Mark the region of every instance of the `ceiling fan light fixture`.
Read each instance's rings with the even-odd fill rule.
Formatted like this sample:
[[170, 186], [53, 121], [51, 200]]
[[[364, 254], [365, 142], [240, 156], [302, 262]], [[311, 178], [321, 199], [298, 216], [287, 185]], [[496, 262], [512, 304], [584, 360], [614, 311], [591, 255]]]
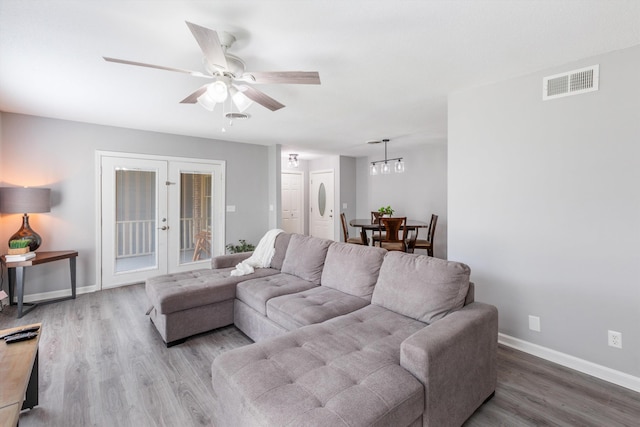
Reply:
[[231, 96], [234, 103], [240, 112], [243, 112], [253, 104], [253, 101], [241, 92], [234, 87], [232, 87], [228, 90], [231, 92]]
[[217, 80], [209, 85], [206, 92], [210, 98], [216, 102], [221, 103], [227, 99], [228, 95], [228, 87], [226, 83], [221, 80]]
[[214, 107], [215, 107], [216, 103], [209, 95], [207, 91], [205, 91], [202, 95], [197, 98], [197, 103], [205, 109], [209, 111], [213, 111]]

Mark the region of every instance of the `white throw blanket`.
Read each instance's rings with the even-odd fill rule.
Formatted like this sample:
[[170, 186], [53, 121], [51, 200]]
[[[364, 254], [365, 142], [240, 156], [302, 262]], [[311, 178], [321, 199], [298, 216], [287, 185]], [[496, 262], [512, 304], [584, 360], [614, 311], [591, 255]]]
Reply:
[[231, 271], [230, 276], [241, 276], [253, 273], [255, 268], [264, 268], [269, 267], [275, 252], [275, 240], [278, 235], [284, 231], [280, 229], [271, 229], [262, 237], [253, 253], [250, 257], [236, 265], [235, 269]]

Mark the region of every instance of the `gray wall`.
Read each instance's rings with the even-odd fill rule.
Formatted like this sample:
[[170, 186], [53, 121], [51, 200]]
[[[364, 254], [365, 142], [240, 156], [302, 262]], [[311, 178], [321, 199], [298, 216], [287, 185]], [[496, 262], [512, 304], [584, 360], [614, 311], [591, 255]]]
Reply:
[[[344, 156], [340, 156], [340, 180], [338, 184], [340, 188], [340, 198], [339, 205], [335, 212], [346, 214], [347, 224], [350, 220], [356, 218], [356, 212], [357, 182], [356, 178], [357, 174], [356, 167], [356, 158]], [[348, 232], [351, 237], [357, 237], [360, 231], [359, 229], [349, 228]], [[343, 240], [341, 231], [339, 241]], [[341, 220], [337, 217], [339, 222]]]
[[[449, 97], [449, 257], [470, 264], [476, 288], [476, 299], [497, 305], [500, 315], [500, 331], [507, 335], [637, 377], [640, 373], [640, 288], [638, 281], [640, 222], [640, 110], [640, 45], [488, 86], [461, 91]], [[542, 80], [544, 76], [600, 63], [600, 91], [542, 102]], [[623, 349], [607, 346], [607, 330], [623, 332]], [[541, 317], [541, 333], [528, 329], [528, 314]]]
[[[362, 157], [358, 158], [356, 175], [357, 183], [357, 218], [369, 218], [371, 212], [382, 206], [391, 205], [397, 216], [406, 216], [411, 219], [429, 222], [431, 214], [439, 215], [436, 231], [434, 247], [434, 257], [447, 259], [447, 235], [448, 231], [447, 208], [447, 146], [443, 143], [431, 143], [403, 149], [393, 148], [392, 157], [404, 157], [405, 167], [405, 173], [373, 176], [369, 175], [369, 162], [383, 158], [383, 156]], [[420, 234], [421, 238], [426, 238], [426, 228]]]
[[[241, 239], [257, 243], [269, 226], [269, 186], [268, 172], [269, 156], [267, 147], [249, 144], [243, 144], [111, 127], [6, 113], [1, 113], [2, 125], [0, 135], [0, 185], [24, 185], [48, 187], [52, 189], [53, 206], [50, 213], [33, 215], [30, 222], [32, 227], [43, 236], [42, 250], [77, 249], [80, 254], [78, 261], [78, 287], [95, 285], [96, 210], [95, 151], [102, 150], [222, 160], [226, 161], [226, 205], [236, 205], [236, 211], [226, 215], [226, 242], [236, 242]], [[27, 294], [53, 291], [68, 288], [68, 266], [63, 263], [53, 263], [29, 269], [27, 280]], [[0, 215], [0, 247], [5, 246], [8, 239], [21, 225], [19, 215]]]

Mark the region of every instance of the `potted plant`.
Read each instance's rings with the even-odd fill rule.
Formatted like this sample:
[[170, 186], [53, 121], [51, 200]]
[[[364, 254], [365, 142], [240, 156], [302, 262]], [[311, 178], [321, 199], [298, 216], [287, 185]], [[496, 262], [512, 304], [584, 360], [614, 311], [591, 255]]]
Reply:
[[228, 244], [226, 247], [227, 251], [232, 254], [235, 253], [250, 252], [255, 250], [255, 246], [253, 244], [247, 243], [244, 239], [240, 239], [239, 241], [239, 245]]
[[17, 239], [15, 240], [10, 240], [8, 254], [14, 255], [15, 254], [22, 254], [26, 253], [30, 251], [30, 247], [31, 239]]
[[394, 212], [394, 209], [390, 208], [392, 207], [388, 205], [389, 206], [384, 207], [384, 206], [379, 208], [378, 211], [381, 215], [382, 216], [384, 216], [391, 217]]

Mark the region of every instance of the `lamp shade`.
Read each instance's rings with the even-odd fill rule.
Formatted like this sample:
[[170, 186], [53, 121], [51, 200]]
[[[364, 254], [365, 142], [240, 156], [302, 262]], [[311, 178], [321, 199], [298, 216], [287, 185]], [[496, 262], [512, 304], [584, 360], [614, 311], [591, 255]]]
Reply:
[[50, 212], [51, 205], [50, 200], [50, 189], [46, 188], [12, 187], [0, 187], [0, 212], [5, 213], [37, 213]]

